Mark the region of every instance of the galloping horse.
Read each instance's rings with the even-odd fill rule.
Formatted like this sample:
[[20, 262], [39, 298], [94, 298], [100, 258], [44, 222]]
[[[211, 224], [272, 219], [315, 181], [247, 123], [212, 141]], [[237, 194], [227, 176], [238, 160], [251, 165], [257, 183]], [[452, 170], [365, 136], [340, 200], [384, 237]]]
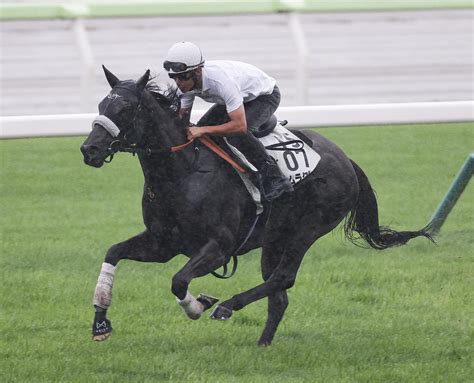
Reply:
[[112, 89], [99, 105], [99, 116], [93, 121], [93, 129], [81, 147], [85, 163], [98, 168], [112, 159], [114, 154], [120, 151], [137, 153], [144, 175], [145, 184], [142, 203], [145, 231], [123, 242], [113, 245], [106, 254], [94, 296], [95, 316], [93, 326], [94, 340], [104, 340], [110, 335], [112, 328], [106, 312], [111, 303], [113, 280], [116, 266], [121, 259], [164, 263], [181, 253], [190, 259], [172, 278], [171, 290], [190, 319], [197, 319], [218, 300], [203, 295], [195, 299], [187, 289], [193, 279], [213, 272], [226, 264], [233, 255], [242, 255], [255, 248], [262, 247], [261, 266], [263, 283], [220, 303], [211, 315], [213, 319], [225, 320], [231, 317], [232, 313], [262, 298], [268, 297], [268, 318], [258, 345], [270, 345], [288, 304], [287, 290], [293, 286], [299, 267], [306, 252], [315, 241], [331, 231], [346, 217], [344, 229], [347, 238], [357, 244], [359, 239], [376, 249], [383, 249], [404, 244], [411, 239], [420, 236], [431, 238], [427, 228], [416, 231], [397, 231], [379, 226], [377, 201], [365, 173], [334, 144], [317, 133], [310, 131], [294, 132], [322, 156], [316, 170], [296, 185], [294, 192], [284, 194], [265, 208], [269, 215], [256, 225], [251, 236], [244, 242], [255, 219], [255, 204], [235, 170], [196, 140], [193, 145], [186, 145], [186, 127], [177, 119], [176, 96], [159, 91], [150, 79], [148, 70], [138, 81], [121, 81], [104, 67], [106, 77]]

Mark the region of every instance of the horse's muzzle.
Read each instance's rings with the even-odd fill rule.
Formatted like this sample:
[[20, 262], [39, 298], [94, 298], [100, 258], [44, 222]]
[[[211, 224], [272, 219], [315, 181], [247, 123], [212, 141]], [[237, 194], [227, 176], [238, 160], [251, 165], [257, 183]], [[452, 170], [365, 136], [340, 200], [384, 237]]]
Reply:
[[93, 167], [98, 168], [102, 167], [104, 163], [103, 154], [102, 154], [97, 146], [89, 144], [83, 144], [80, 148], [84, 158], [84, 163], [88, 165]]

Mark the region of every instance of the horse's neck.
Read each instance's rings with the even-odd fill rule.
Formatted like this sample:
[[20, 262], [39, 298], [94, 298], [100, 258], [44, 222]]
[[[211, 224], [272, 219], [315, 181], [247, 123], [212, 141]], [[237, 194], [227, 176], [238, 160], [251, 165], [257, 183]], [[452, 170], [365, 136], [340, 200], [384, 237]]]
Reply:
[[[153, 183], [162, 183], [177, 182], [188, 174], [193, 162], [194, 157], [190, 149], [185, 149], [175, 153], [153, 156], [154, 157], [140, 156], [140, 162], [142, 167], [146, 182]], [[150, 148], [168, 149], [174, 146], [181, 145], [187, 141], [186, 134], [183, 127], [176, 126], [176, 121], [158, 105], [153, 105], [153, 111], [152, 126], [148, 127], [153, 130], [149, 144]]]
[[166, 155], [160, 155], [152, 157], [144, 155], [139, 156], [146, 184], [160, 185], [164, 186], [166, 184], [177, 184], [190, 173], [191, 162], [184, 153], [174, 153]]

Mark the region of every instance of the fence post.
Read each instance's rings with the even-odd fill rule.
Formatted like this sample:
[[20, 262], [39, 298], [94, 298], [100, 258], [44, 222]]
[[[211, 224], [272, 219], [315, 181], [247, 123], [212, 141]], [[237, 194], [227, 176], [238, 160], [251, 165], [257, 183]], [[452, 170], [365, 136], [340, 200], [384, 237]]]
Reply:
[[296, 105], [308, 105], [308, 97], [309, 87], [308, 83], [309, 79], [309, 54], [304, 32], [301, 23], [298, 12], [289, 12], [289, 26], [295, 43], [297, 54], [295, 68], [296, 92]]
[[452, 209], [472, 177], [474, 170], [474, 153], [471, 153], [468, 157], [452, 183], [448, 191], [433, 215], [428, 226], [431, 233], [436, 234], [440, 229]]
[[92, 50], [89, 42], [83, 20], [82, 18], [77, 18], [74, 20], [73, 29], [81, 60], [81, 82], [80, 86], [81, 92], [81, 106], [83, 111], [87, 112], [91, 110], [91, 103], [94, 75], [94, 63]]

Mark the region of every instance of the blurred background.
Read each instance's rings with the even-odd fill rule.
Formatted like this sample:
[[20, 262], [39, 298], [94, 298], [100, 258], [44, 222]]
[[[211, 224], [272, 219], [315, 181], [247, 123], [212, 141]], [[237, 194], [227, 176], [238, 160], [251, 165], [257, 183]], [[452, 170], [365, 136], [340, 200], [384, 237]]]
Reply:
[[[158, 83], [165, 86], [169, 81], [162, 67], [162, 62], [168, 48], [177, 41], [188, 40], [200, 45], [206, 59], [228, 59], [245, 61], [260, 67], [276, 79], [282, 91], [282, 106], [305, 105], [322, 105], [474, 100], [473, 10], [471, 1], [301, 1], [220, 1], [164, 0], [129, 3], [94, 0], [90, 1], [49, 1], [49, 5], [33, 1], [1, 4], [0, 116], [94, 112], [109, 88], [102, 73], [101, 64], [105, 65], [121, 79], [136, 79], [150, 68]], [[195, 109], [209, 106], [197, 99]]]

